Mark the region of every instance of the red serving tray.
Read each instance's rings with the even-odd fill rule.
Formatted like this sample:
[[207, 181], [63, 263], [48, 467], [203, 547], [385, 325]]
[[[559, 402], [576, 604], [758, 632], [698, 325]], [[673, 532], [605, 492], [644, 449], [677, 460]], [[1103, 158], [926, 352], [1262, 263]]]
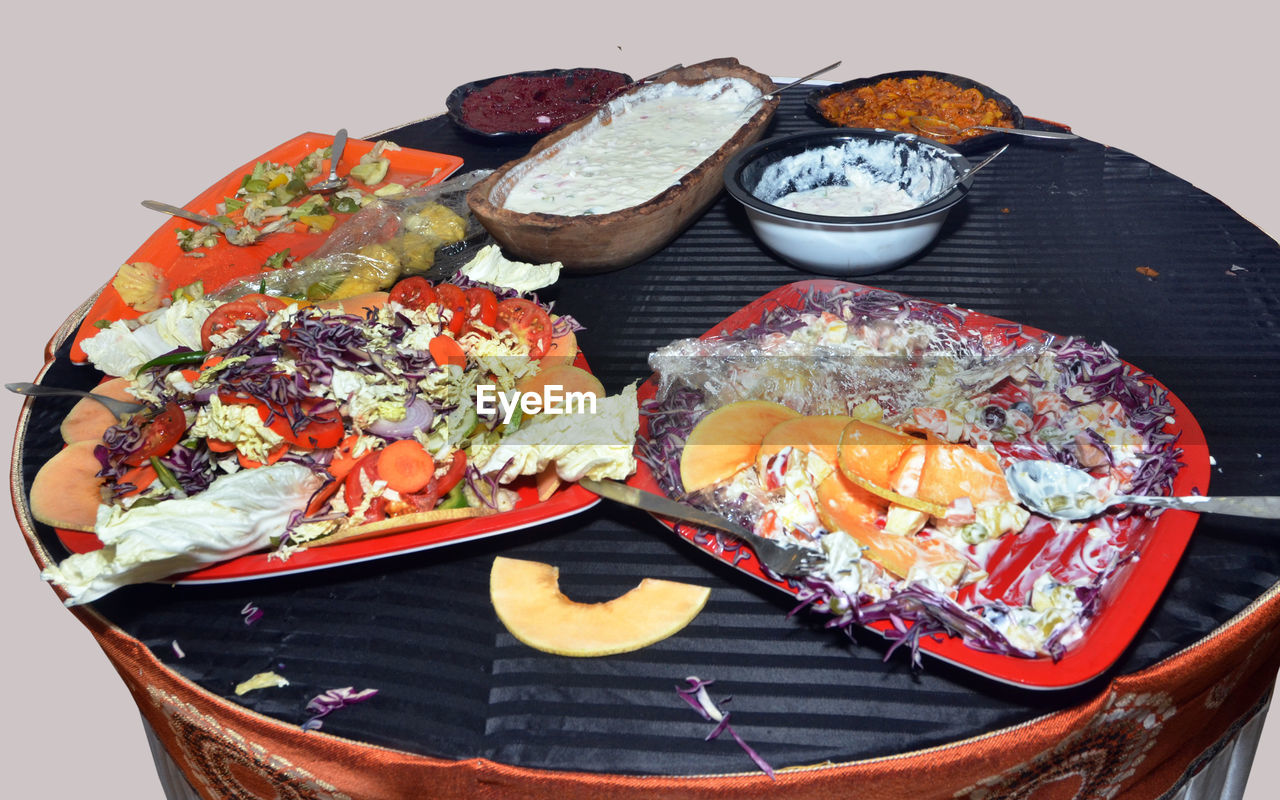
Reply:
[[[166, 580], [183, 584], [234, 582], [319, 570], [431, 549], [511, 532], [568, 517], [586, 510], [601, 501], [597, 496], [574, 483], [563, 484], [544, 501], [540, 501], [532, 478], [523, 478], [506, 487], [517, 492], [516, 506], [510, 511], [387, 534], [382, 536], [302, 549], [284, 560], [267, 552], [252, 553], [207, 566]], [[55, 528], [55, 533], [63, 545], [74, 554], [100, 549], [102, 544], [94, 533]], [[589, 370], [586, 359], [579, 353], [574, 365]]]
[[[1111, 667], [1133, 640], [1167, 584], [1189, 540], [1199, 515], [1193, 512], [1166, 510], [1153, 520], [1137, 517], [1128, 537], [1136, 556], [1123, 565], [1103, 588], [1101, 608], [1088, 624], [1082, 638], [1068, 646], [1064, 655], [1056, 662], [1049, 657], [1027, 658], [974, 650], [955, 637], [922, 639], [920, 649], [928, 655], [998, 681], [1031, 689], [1062, 689], [1086, 683]], [[1179, 435], [1183, 466], [1173, 482], [1174, 495], [1207, 494], [1211, 463], [1202, 431], [1188, 408], [1170, 392], [1167, 398], [1175, 412], [1164, 430]], [[807, 292], [864, 292], [870, 287], [828, 279], [797, 282], [772, 291], [729, 316], [702, 337], [740, 330], [759, 321], [766, 309], [797, 306]], [[763, 574], [755, 558], [734, 563], [734, 554], [719, 553], [703, 528], [658, 517], [659, 521], [697, 548], [784, 592], [795, 596], [797, 589]], [[963, 327], [1002, 341], [1017, 332], [1030, 339], [1044, 339], [1046, 332], [975, 312], [968, 312]], [[643, 461], [629, 483], [637, 488], [659, 494], [665, 493]], [[655, 375], [638, 388], [641, 403], [654, 397], [657, 386]], [[648, 436], [647, 418], [641, 414], [640, 437]], [[883, 622], [868, 627], [885, 634], [891, 623]], [[999, 577], [1006, 586], [1019, 576], [1006, 574]], [[1030, 566], [1022, 562], [1016, 568], [1019, 573]]]
[[[330, 233], [290, 232], [274, 233], [247, 247], [238, 247], [221, 240], [212, 248], [199, 248], [202, 257], [194, 257], [183, 252], [177, 243], [176, 229], [197, 229], [200, 225], [176, 218], [166, 218], [162, 224], [126, 262], [149, 262], [165, 273], [169, 288], [176, 288], [201, 279], [207, 292], [214, 292], [233, 281], [260, 271], [270, 255], [288, 248], [294, 259], [303, 258], [321, 245]], [[212, 215], [217, 204], [234, 195], [243, 177], [260, 161], [295, 164], [310, 153], [331, 146], [334, 136], [308, 132], [300, 135], [272, 149], [234, 170], [183, 206], [190, 211]], [[464, 160], [456, 156], [405, 148], [383, 153], [391, 165], [386, 179], [375, 187], [357, 186], [366, 191], [390, 183], [430, 185], [442, 181], [462, 166]], [[72, 343], [70, 359], [79, 364], [88, 360], [79, 344], [98, 332], [96, 322], [135, 318], [140, 314], [126, 304], [115, 289], [107, 285], [88, 311]], [[349, 138], [339, 165], [339, 172], [344, 175], [375, 147], [373, 142]]]

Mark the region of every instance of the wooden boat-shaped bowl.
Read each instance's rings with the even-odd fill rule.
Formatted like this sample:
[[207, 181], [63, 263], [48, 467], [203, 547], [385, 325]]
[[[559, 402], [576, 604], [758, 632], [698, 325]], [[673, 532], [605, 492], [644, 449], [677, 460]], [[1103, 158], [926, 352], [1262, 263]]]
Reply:
[[[510, 255], [536, 263], [561, 262], [566, 270], [581, 272], [602, 272], [634, 264], [662, 248], [692, 222], [714, 201], [723, 187], [723, 170], [731, 157], [762, 137], [778, 105], [777, 96], [761, 102], [755, 114], [725, 143], [678, 182], [642, 204], [599, 215], [565, 215], [513, 212], [502, 207], [514, 183], [537, 163], [553, 155], [565, 139], [607, 112], [607, 106], [540, 139], [526, 157], [505, 164], [468, 192], [468, 204], [476, 217]], [[776, 87], [769, 77], [740, 64], [735, 58], [723, 58], [663, 72], [644, 84], [674, 82], [688, 86], [726, 77], [742, 78], [767, 94]], [[637, 89], [632, 86], [624, 95]]]

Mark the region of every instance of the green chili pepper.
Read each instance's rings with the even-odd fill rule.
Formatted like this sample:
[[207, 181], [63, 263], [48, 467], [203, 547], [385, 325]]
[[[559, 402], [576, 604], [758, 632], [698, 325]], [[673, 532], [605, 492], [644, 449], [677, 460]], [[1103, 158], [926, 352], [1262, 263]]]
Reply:
[[161, 355], [146, 362], [137, 368], [135, 375], [139, 375], [146, 371], [160, 367], [202, 363], [207, 356], [207, 351], [192, 351], [174, 352]]
[[167, 488], [173, 490], [181, 490], [182, 488], [174, 473], [169, 468], [163, 464], [157, 456], [153, 456], [149, 458], [150, 464], [156, 472], [158, 480]]

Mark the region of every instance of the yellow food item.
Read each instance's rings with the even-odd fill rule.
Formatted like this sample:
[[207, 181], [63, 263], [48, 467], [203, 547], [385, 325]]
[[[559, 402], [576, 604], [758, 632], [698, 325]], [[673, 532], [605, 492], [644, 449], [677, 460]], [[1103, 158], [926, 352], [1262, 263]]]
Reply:
[[765, 436], [779, 423], [800, 416], [795, 410], [771, 401], [759, 400], [744, 400], [728, 404], [708, 414], [692, 430], [681, 455], [680, 470], [685, 492], [692, 492], [728, 479], [754, 463]]
[[331, 300], [339, 300], [388, 288], [394, 284], [401, 272], [401, 264], [399, 256], [386, 244], [370, 244], [360, 248], [356, 254], [357, 264], [342, 282], [326, 299]]
[[572, 601], [559, 591], [557, 567], [539, 562], [496, 557], [491, 571], [490, 582], [491, 601], [499, 618], [514, 637], [528, 646], [545, 652], [574, 657], [595, 657], [637, 650], [673, 635], [690, 623], [704, 607], [710, 593], [710, 588], [676, 582], [647, 578], [625, 594], [606, 602], [591, 604]]
[[167, 295], [163, 273], [159, 268], [148, 262], [124, 263], [118, 270], [112, 285], [127, 305], [135, 310], [143, 313], [158, 309]]
[[466, 237], [467, 223], [463, 218], [447, 207], [438, 203], [429, 203], [417, 212], [407, 217], [404, 222], [406, 230], [417, 234], [434, 236], [446, 244], [461, 241]]

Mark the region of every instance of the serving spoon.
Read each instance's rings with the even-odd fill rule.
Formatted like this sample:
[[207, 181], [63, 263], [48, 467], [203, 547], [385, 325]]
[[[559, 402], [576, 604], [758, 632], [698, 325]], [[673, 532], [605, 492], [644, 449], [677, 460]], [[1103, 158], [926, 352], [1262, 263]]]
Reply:
[[842, 62], [841, 60], [827, 66], [814, 71], [806, 75], [782, 85], [775, 84], [775, 88], [769, 92], [752, 99], [745, 108], [750, 109], [756, 104], [769, 100], [784, 91], [800, 84], [817, 76], [825, 73], [840, 66]]
[[936, 199], [944, 196], [957, 186], [990, 163], [1010, 146], [1006, 144], [988, 156], [976, 165], [959, 174], [952, 180], [946, 184], [944, 188], [931, 194], [918, 205], [925, 205]]
[[248, 246], [254, 244], [261, 236], [263, 232], [251, 227], [237, 228], [225, 218], [219, 217], [211, 217], [168, 204], [150, 200], [144, 200], [140, 203], [146, 208], [175, 216], [205, 226], [212, 226], [222, 233], [224, 237], [230, 244], [238, 246]]
[[924, 133], [940, 136], [955, 136], [970, 130], [982, 130], [1003, 133], [1031, 138], [1061, 140], [1071, 140], [1081, 138], [1076, 134], [1068, 132], [1037, 130], [981, 125], [973, 125], [962, 128], [945, 120], [927, 116], [912, 116], [909, 121], [912, 126]]
[[1013, 463], [1005, 472], [1007, 483], [1016, 500], [1030, 510], [1047, 517], [1069, 520], [1078, 520], [1098, 515], [1113, 505], [1128, 504], [1261, 518], [1280, 519], [1280, 496], [1227, 496], [1215, 497], [1197, 496], [1179, 497], [1124, 495], [1108, 493], [1094, 477], [1084, 471], [1059, 462], [1028, 460]]
[[17, 394], [34, 397], [43, 396], [67, 396], [88, 397], [101, 403], [118, 418], [123, 419], [128, 416], [139, 412], [147, 408], [144, 404], [133, 402], [123, 401], [93, 392], [70, 388], [49, 386], [27, 382], [5, 383], [5, 388]]
[[348, 179], [339, 177], [338, 172], [338, 165], [343, 155], [348, 135], [347, 130], [343, 128], [336, 133], [330, 149], [329, 161], [330, 165], [329, 175], [326, 179], [309, 186], [310, 191], [322, 194], [326, 194], [340, 190], [348, 186]]
[[814, 71], [800, 78], [794, 80], [784, 85], [778, 86], [767, 94], [761, 96], [760, 100], [768, 99], [788, 89], [803, 83], [813, 78], [830, 71], [840, 66], [843, 61], [837, 61], [827, 66]]

